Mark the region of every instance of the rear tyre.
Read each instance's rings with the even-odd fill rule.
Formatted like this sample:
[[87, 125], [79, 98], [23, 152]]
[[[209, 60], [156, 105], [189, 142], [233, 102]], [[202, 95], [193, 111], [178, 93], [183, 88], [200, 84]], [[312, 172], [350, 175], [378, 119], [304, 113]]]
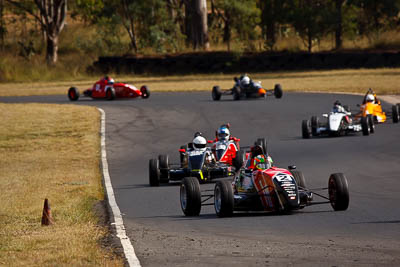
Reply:
[[319, 134], [318, 135], [319, 122], [319, 118], [316, 116], [312, 116], [311, 119], [311, 130], [312, 136], [318, 136]]
[[398, 123], [400, 118], [400, 113], [399, 115], [400, 111], [399, 108], [400, 104], [396, 104], [398, 105], [393, 105], [392, 108], [392, 117], [393, 123]]
[[310, 138], [311, 134], [311, 128], [309, 120], [303, 120], [302, 123], [302, 136], [305, 140], [306, 139]]
[[375, 131], [375, 125], [373, 116], [370, 114], [368, 115], [367, 116], [368, 120], [368, 124], [370, 133], [374, 133]]
[[75, 87], [71, 87], [70, 89], [69, 87], [68, 93], [68, 97], [70, 101], [74, 101], [78, 100], [80, 95], [79, 90]]
[[361, 117], [360, 123], [361, 121], [362, 132], [364, 136], [368, 136], [369, 134], [369, 128], [368, 117]]
[[142, 98], [146, 99], [149, 98], [150, 94], [150, 92], [149, 88], [145, 85], [143, 85], [140, 89]]
[[212, 89], [212, 99], [215, 101], [219, 101], [221, 97], [222, 93], [221, 94], [221, 90], [219, 86], [214, 86]]
[[159, 160], [160, 176], [160, 182], [167, 183], [168, 183], [169, 179], [169, 156], [167, 155], [159, 155], [158, 160]]
[[159, 186], [160, 178], [159, 161], [156, 159], [150, 159], [149, 162], [149, 180], [150, 186]]
[[233, 87], [232, 91], [233, 95], [233, 99], [236, 100], [240, 100], [241, 94], [240, 87], [236, 86], [234, 87]]
[[[181, 167], [184, 168], [185, 164], [185, 153], [181, 152], [180, 153], [180, 159]], [[186, 152], [188, 150], [188, 146], [187, 145], [183, 145], [179, 148], [181, 149], [185, 149]]]
[[230, 180], [221, 180], [216, 183], [214, 191], [214, 206], [216, 213], [218, 217], [228, 217], [232, 216], [234, 208], [234, 203], [232, 185]]
[[236, 155], [234, 159], [233, 157], [232, 163], [234, 164], [232, 164], [235, 168], [237, 172], [244, 164], [245, 160], [245, 151], [240, 150], [236, 152]]
[[282, 88], [280, 84], [275, 84], [274, 89], [274, 93], [275, 97], [279, 99], [282, 98], [283, 92]]
[[267, 142], [266, 138], [258, 138], [256, 142], [255, 141], [255, 145], [258, 145], [262, 147], [264, 155], [267, 155], [268, 153], [267, 146]]
[[106, 91], [106, 99], [109, 100], [114, 100], [116, 96], [115, 89], [113, 88], [108, 88]]
[[292, 170], [291, 172], [298, 186], [302, 188], [303, 189], [307, 188], [306, 187], [305, 177], [304, 176], [302, 172], [300, 171]]
[[180, 187], [180, 201], [182, 210], [186, 217], [187, 216], [197, 216], [200, 214], [201, 208], [201, 196], [200, 185], [198, 179], [194, 177], [185, 177]]
[[335, 211], [340, 211], [345, 210], [348, 208], [349, 204], [349, 196], [348, 183], [346, 177], [341, 173], [335, 173], [330, 176], [328, 183], [328, 188], [329, 198], [331, 205]]

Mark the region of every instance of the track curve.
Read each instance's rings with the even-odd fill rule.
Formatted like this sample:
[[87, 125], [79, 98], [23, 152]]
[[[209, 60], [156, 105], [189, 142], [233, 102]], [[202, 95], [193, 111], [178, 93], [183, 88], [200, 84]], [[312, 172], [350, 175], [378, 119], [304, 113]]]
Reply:
[[[280, 99], [232, 101], [230, 97], [218, 102], [212, 101], [210, 93], [196, 93], [153, 93], [149, 100], [111, 101], [79, 101], [75, 104], [95, 105], [104, 109], [107, 115], [107, 153], [112, 181], [118, 204], [123, 214], [128, 236], [132, 239], [139, 259], [144, 266], [164, 265], [171, 266], [181, 265], [212, 266], [292, 264], [311, 265], [393, 265], [400, 265], [400, 159], [400, 124], [387, 123], [377, 126], [375, 134], [365, 137], [361, 133], [350, 136], [333, 138], [318, 138], [306, 140], [301, 138], [301, 120], [327, 112], [336, 99], [354, 108], [362, 97], [356, 95], [287, 93]], [[241, 145], [251, 145], [258, 137], [267, 137], [270, 153], [276, 166], [296, 165], [304, 173], [308, 187], [326, 187], [330, 173], [344, 172], [349, 182], [350, 196], [350, 208], [343, 212], [334, 212], [329, 205], [307, 207], [303, 210], [289, 215], [253, 214], [241, 214], [230, 218], [218, 219], [212, 207], [203, 208], [201, 216], [192, 218], [184, 217], [179, 204], [179, 188], [175, 185], [156, 187], [148, 187], [148, 160], [160, 154], [169, 154], [172, 161], [178, 162], [178, 148], [192, 139], [194, 132], [200, 131], [209, 139], [213, 138], [215, 130], [220, 124], [230, 122], [233, 135], [241, 139]], [[27, 102], [70, 103], [65, 96], [2, 98], [2, 102]], [[389, 109], [390, 105], [384, 104], [385, 109]]]

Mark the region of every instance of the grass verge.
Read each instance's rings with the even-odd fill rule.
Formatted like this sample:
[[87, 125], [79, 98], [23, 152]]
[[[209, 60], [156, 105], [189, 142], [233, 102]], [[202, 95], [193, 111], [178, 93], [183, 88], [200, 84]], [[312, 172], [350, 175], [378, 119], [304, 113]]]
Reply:
[[[272, 89], [275, 83], [280, 83], [285, 91], [328, 92], [363, 93], [369, 88], [373, 88], [378, 94], [400, 94], [400, 68], [395, 68], [391, 69], [365, 69], [343, 70], [319, 71], [291, 72], [283, 72], [261, 73], [250, 74], [253, 80], [260, 81], [268, 89]], [[212, 75], [197, 75], [175, 76], [156, 77], [146, 76], [112, 76], [117, 81], [121, 81], [133, 84], [138, 87], [144, 84], [148, 85], [151, 91], [211, 91], [212, 86], [218, 85], [222, 88], [228, 89], [233, 86], [233, 75], [229, 74], [214, 74]], [[18, 83], [4, 83], [0, 84], [0, 96], [46, 95], [53, 94], [62, 94], [66, 95], [68, 88], [73, 85], [78, 87], [82, 93], [84, 89], [90, 88], [99, 77], [94, 77], [90, 78], [86, 78], [76, 81]]]
[[[124, 262], [103, 245], [102, 241], [108, 235], [107, 228], [99, 224], [99, 218], [94, 211], [94, 205], [103, 200], [103, 191], [99, 166], [100, 153], [99, 144], [99, 113], [95, 108], [65, 105], [35, 104], [0, 104], [1, 118], [0, 125], [0, 266], [44, 266], [49, 265], [122, 266]], [[44, 198], [49, 198], [55, 225], [44, 227], [40, 226]]]

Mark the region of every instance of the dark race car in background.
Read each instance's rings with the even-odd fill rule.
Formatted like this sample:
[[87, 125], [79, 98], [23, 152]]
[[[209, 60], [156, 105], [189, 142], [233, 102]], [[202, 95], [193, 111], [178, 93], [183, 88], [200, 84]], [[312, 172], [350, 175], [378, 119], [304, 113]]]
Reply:
[[169, 155], [159, 155], [157, 159], [149, 159], [149, 180], [150, 186], [157, 186], [161, 183], [167, 184], [171, 181], [180, 181], [186, 177], [191, 177], [196, 179], [201, 183], [210, 182], [217, 178], [220, 178], [232, 176], [236, 168], [240, 168], [244, 160], [244, 154], [238, 151], [233, 159], [231, 157], [232, 165], [225, 161], [220, 161], [215, 158], [212, 149], [209, 147], [202, 151], [193, 149], [193, 143], [188, 143], [190, 144], [182, 146], [179, 150], [180, 162], [179, 164], [169, 163]]
[[283, 94], [282, 88], [280, 84], [275, 84], [274, 89], [268, 90], [262, 87], [261, 82], [257, 82], [251, 81], [246, 85], [241, 82], [240, 78], [234, 77], [235, 82], [232, 88], [223, 90], [218, 86], [214, 86], [212, 89], [212, 99], [216, 101], [220, 100], [222, 95], [232, 95], [234, 100], [239, 100], [245, 98], [265, 98], [265, 99], [269, 96], [273, 95], [277, 98], [281, 98]]
[[[100, 99], [113, 100], [117, 98], [135, 98], [140, 97], [145, 98], [149, 98], [150, 94], [149, 88], [145, 84], [139, 89], [132, 85], [124, 83], [114, 83], [113, 79], [107, 76], [94, 83], [93, 87], [88, 89], [83, 92], [83, 96], [88, 97], [95, 99]], [[68, 98], [72, 101], [77, 101], [80, 97], [80, 93], [77, 87], [70, 87], [68, 91]]]

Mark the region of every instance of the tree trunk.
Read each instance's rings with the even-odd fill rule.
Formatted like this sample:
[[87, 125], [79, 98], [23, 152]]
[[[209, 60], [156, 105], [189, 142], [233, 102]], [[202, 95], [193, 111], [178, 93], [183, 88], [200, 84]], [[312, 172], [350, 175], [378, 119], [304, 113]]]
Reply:
[[31, 13], [35, 18], [41, 22], [43, 28], [45, 29], [47, 45], [46, 52], [46, 60], [49, 65], [55, 65], [58, 59], [58, 44], [59, 36], [64, 27], [66, 22], [67, 10], [67, 0], [60, 0], [56, 1], [50, 0], [34, 0], [34, 1], [40, 12], [40, 16], [35, 16], [37, 15]]
[[276, 42], [276, 24], [275, 11], [276, 4], [275, 0], [266, 0], [268, 1], [264, 1], [263, 5], [262, 14], [263, 34], [266, 39], [268, 45], [270, 49], [272, 49]]
[[4, 50], [5, 43], [4, 42], [4, 37], [6, 33], [6, 27], [4, 21], [4, 1], [2, 0], [0, 0], [0, 40], [1, 42], [0, 46], [1, 50]]
[[54, 36], [48, 36], [47, 39], [46, 58], [47, 64], [50, 65], [55, 65], [58, 59], [58, 35]]
[[207, 19], [207, 4], [206, 0], [187, 0], [185, 3], [186, 20], [187, 24], [186, 33], [193, 45], [193, 49], [197, 49], [202, 48], [208, 51], [209, 47], [209, 41]]
[[336, 20], [335, 39], [335, 47], [337, 50], [342, 48], [342, 8], [344, 1], [345, 0], [337, 0], [335, 1], [336, 9], [336, 16], [337, 22]]

